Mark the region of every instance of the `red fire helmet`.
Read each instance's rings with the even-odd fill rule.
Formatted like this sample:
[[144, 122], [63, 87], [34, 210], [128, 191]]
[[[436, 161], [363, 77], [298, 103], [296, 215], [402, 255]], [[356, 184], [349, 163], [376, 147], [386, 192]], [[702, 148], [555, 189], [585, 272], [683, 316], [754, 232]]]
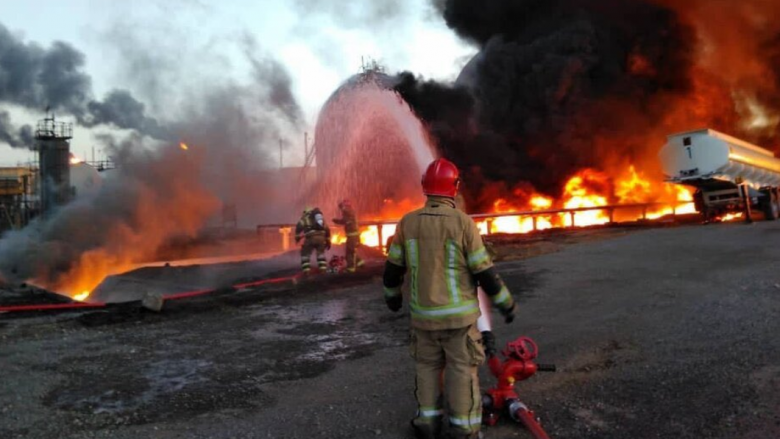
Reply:
[[455, 164], [445, 159], [435, 159], [428, 167], [422, 179], [423, 194], [431, 196], [441, 196], [453, 198], [457, 195], [458, 189], [460, 182], [458, 169]]

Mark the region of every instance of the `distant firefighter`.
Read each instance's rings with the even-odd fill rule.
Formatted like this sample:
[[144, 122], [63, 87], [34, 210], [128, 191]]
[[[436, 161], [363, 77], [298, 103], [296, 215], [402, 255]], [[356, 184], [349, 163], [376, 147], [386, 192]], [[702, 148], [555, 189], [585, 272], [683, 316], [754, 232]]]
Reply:
[[360, 235], [358, 222], [356, 214], [350, 200], [345, 199], [337, 204], [342, 218], [336, 218], [332, 221], [336, 224], [344, 226], [346, 237], [346, 250], [347, 272], [355, 272], [358, 267], [364, 265], [364, 261], [357, 255], [357, 249], [360, 245]]
[[296, 226], [295, 237], [296, 244], [303, 240], [303, 244], [301, 250], [301, 266], [304, 273], [309, 273], [311, 268], [310, 263], [311, 253], [316, 250], [317, 256], [318, 267], [321, 272], [325, 272], [328, 267], [325, 251], [330, 249], [331, 245], [331, 232], [324, 219], [324, 215], [319, 208], [306, 207], [301, 218]]

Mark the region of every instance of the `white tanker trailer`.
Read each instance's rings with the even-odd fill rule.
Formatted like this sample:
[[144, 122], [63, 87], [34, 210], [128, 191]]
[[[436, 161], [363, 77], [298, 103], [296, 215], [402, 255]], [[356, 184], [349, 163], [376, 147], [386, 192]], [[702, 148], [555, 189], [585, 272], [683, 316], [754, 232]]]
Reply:
[[746, 211], [749, 215], [751, 209], [760, 209], [768, 220], [776, 220], [780, 214], [780, 160], [772, 152], [749, 143], [710, 129], [705, 129], [669, 135], [667, 143], [661, 150], [659, 156], [664, 174], [669, 182], [696, 187], [694, 199], [697, 210], [708, 220], [729, 212]]

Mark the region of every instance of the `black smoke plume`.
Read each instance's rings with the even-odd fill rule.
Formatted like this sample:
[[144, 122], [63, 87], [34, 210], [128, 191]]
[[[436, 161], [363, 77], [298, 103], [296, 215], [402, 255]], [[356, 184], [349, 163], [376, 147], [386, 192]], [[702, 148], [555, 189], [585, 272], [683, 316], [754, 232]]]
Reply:
[[[84, 126], [110, 125], [135, 130], [123, 139], [104, 134], [98, 138], [118, 166], [95, 193], [80, 196], [45, 217], [37, 217], [25, 229], [9, 231], [0, 237], [0, 279], [14, 283], [28, 281], [55, 291], [73, 295], [93, 290], [105, 276], [125, 271], [139, 261], [157, 258], [159, 250], [174, 242], [187, 242], [200, 236], [209, 221], [218, 221], [221, 208], [227, 205], [236, 206], [239, 228], [255, 227], [261, 215], [274, 214], [268, 200], [290, 200], [290, 188], [277, 185], [263, 172], [277, 165], [267, 154], [268, 149], [276, 150], [280, 138], [302, 123], [302, 112], [291, 91], [292, 82], [286, 70], [275, 60], [260, 53], [256, 43], [246, 36], [240, 43], [251, 69], [251, 81], [237, 82], [226, 68], [220, 68], [219, 75], [190, 88], [173, 84], [167, 88], [171, 93], [164, 102], [170, 110], [164, 125], [147, 115], [145, 105], [126, 91], [113, 90], [101, 101], [86, 99], [81, 101], [81, 112], [72, 112]], [[168, 84], [171, 62], [148, 69], [144, 77], [153, 83]], [[20, 100], [0, 91], [0, 101], [23, 105]], [[35, 52], [37, 46], [20, 44], [17, 40], [17, 49]], [[13, 144], [20, 144], [24, 136], [13, 131]], [[157, 142], [142, 134], [162, 139], [176, 138], [172, 141]], [[9, 124], [0, 111], [0, 127]], [[178, 111], [173, 95], [184, 103]], [[199, 53], [199, 62], [205, 62], [206, 54]], [[188, 148], [181, 148], [179, 141], [188, 143]]]
[[[26, 43], [0, 23], [0, 102], [39, 111], [48, 108], [58, 113], [73, 116], [83, 126], [108, 125], [131, 130], [159, 139], [170, 139], [170, 133], [154, 119], [146, 115], [144, 106], [125, 90], [112, 90], [103, 101], [94, 100], [91, 77], [83, 71], [85, 64], [85, 55], [65, 42], [54, 42], [50, 47], [45, 48], [35, 43]], [[0, 140], [14, 147], [29, 147], [28, 139], [31, 129], [23, 127], [20, 132], [11, 126], [7, 114], [0, 123]]]
[[32, 126], [26, 125], [18, 129], [13, 126], [8, 113], [4, 111], [0, 111], [0, 141], [9, 145], [15, 148], [20, 148], [22, 147], [31, 148], [33, 143]]
[[[526, 180], [549, 194], [557, 194], [566, 178], [583, 167], [600, 167], [613, 156], [627, 159], [644, 152], [644, 145], [637, 145], [636, 131], [653, 131], [662, 118], [666, 103], [691, 91], [690, 71], [693, 64], [694, 32], [669, 9], [647, 1], [511, 0], [476, 2], [465, 0], [447, 0], [438, 4], [448, 25], [463, 38], [479, 47], [480, 52], [466, 67], [454, 86], [422, 81], [404, 73], [397, 89], [428, 124], [443, 153], [470, 173], [471, 189], [478, 191], [483, 179], [513, 186]], [[621, 138], [624, 142], [598, 141]]]
[[157, 120], [146, 115], [145, 105], [134, 98], [127, 90], [113, 90], [106, 96], [102, 102], [92, 101], [87, 105], [89, 117], [81, 121], [85, 126], [108, 125], [113, 125], [119, 128], [130, 129], [157, 139], [167, 139], [171, 141], [174, 137], [168, 128], [160, 126]]
[[287, 123], [297, 127], [301, 126], [303, 119], [303, 112], [300, 107], [292, 92], [292, 80], [287, 69], [271, 56], [261, 56], [258, 42], [251, 34], [245, 33], [242, 37], [240, 42], [243, 47], [243, 53], [250, 64], [254, 88], [260, 88], [261, 99], [268, 104], [266, 108], [275, 109]]

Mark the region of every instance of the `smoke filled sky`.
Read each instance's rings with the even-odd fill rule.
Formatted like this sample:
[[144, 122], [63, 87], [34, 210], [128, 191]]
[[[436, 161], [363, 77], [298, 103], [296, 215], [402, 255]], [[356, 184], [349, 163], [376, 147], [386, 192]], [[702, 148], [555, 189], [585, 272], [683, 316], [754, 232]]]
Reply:
[[[83, 64], [69, 80], [91, 93], [84, 102], [82, 120], [73, 143], [74, 153], [88, 156], [100, 133], [117, 133], [116, 123], [162, 137], [168, 135], [156, 121], [179, 121], [190, 109], [188, 103], [206, 85], [222, 82], [246, 84], [256, 80], [259, 65], [263, 65], [263, 78], [289, 79], [292, 96], [271, 96], [273, 101], [288, 100], [291, 114], [297, 111], [292, 102], [300, 107], [302, 123], [285, 135], [299, 142], [305, 130], [311, 132], [320, 106], [342, 81], [358, 71], [362, 56], [376, 59], [391, 71], [410, 70], [431, 79], [453, 80], [476, 49], [461, 40], [450, 30], [428, 0], [373, 0], [369, 2], [342, 0], [247, 0], [224, 2], [205, 0], [142, 0], [131, 2], [99, 2], [88, 0], [27, 0], [0, 2], [0, 30], [4, 27], [15, 42], [29, 48], [35, 45], [46, 51], [51, 50], [58, 41], [71, 47], [56, 52], [74, 56], [83, 55]], [[0, 102], [0, 122], [13, 139], [0, 138], [0, 164], [11, 164], [31, 157], [24, 148], [9, 148], [7, 140], [22, 142], [26, 134], [21, 128], [41, 118], [38, 102], [20, 93], [13, 102]], [[302, 146], [296, 145], [289, 153], [289, 164], [301, 156]], [[76, 121], [76, 115], [63, 115], [64, 120]], [[115, 114], [117, 110], [127, 111], [129, 116]], [[104, 121], [113, 117], [114, 126]], [[275, 75], [270, 69], [288, 74]]]

